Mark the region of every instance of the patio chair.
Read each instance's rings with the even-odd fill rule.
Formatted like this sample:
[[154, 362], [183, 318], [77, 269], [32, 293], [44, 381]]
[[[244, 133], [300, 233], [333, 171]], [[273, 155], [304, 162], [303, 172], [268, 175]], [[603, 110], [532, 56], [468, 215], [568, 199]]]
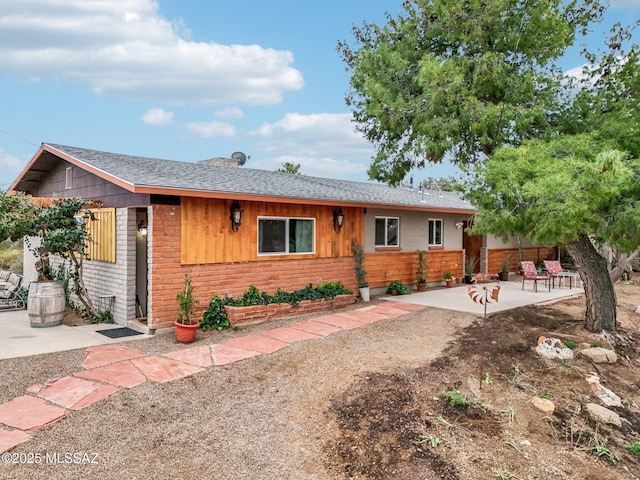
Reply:
[[523, 283], [522, 284], [522, 290], [524, 290], [525, 280], [533, 280], [534, 284], [534, 291], [538, 292], [537, 291], [537, 282], [540, 280], [544, 280], [546, 285], [548, 281], [549, 287], [550, 292], [551, 288], [550, 276], [545, 273], [538, 273], [535, 266], [534, 262], [530, 261], [520, 261], [520, 269], [522, 272]]
[[560, 262], [556, 260], [544, 260], [543, 262], [545, 270], [551, 279], [552, 287], [555, 288], [555, 279], [557, 278], [559, 282], [559, 286], [562, 279], [565, 278], [569, 278], [569, 284], [571, 289], [573, 278], [578, 278], [578, 274], [565, 269], [562, 267]]
[[21, 292], [23, 277], [15, 273], [11, 272], [4, 283], [0, 288], [0, 308], [11, 308], [22, 309], [26, 307], [26, 302]]

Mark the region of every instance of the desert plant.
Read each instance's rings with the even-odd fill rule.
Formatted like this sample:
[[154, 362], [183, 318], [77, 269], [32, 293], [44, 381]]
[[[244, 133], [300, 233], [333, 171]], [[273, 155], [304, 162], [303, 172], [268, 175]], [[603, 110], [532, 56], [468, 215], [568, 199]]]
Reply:
[[577, 346], [578, 345], [574, 342], [570, 340], [565, 340], [562, 340], [563, 345], [572, 350], [574, 350]]
[[475, 403], [464, 394], [456, 390], [445, 391], [440, 393], [440, 396], [443, 397], [448, 398], [451, 406], [456, 407], [462, 407], [471, 405]]
[[469, 276], [473, 275], [476, 266], [478, 262], [478, 258], [477, 257], [473, 255], [469, 255], [466, 260], [465, 265], [465, 275]]
[[445, 281], [455, 281], [456, 278], [453, 275], [450, 271], [447, 271], [443, 272], [443, 277]]
[[640, 442], [636, 441], [631, 444], [625, 446], [624, 448], [632, 454], [638, 456], [640, 456]]
[[360, 288], [364, 288], [369, 286], [366, 280], [366, 271], [363, 267], [364, 257], [364, 252], [362, 247], [356, 239], [352, 239], [352, 252], [354, 257], [355, 265], [354, 267], [356, 274], [359, 289]]
[[507, 257], [506, 257], [501, 260], [501, 273], [505, 274], [508, 273], [509, 258]]
[[405, 295], [409, 294], [409, 291], [407, 287], [399, 280], [392, 280], [394, 281], [390, 282], [387, 288], [386, 293], [393, 294]]
[[184, 281], [184, 289], [175, 296], [178, 303], [178, 315], [177, 322], [186, 325], [193, 325], [191, 317], [192, 317], [195, 306], [198, 302], [194, 297], [192, 284], [188, 274], [185, 274]]
[[417, 282], [422, 283], [426, 282], [426, 278], [429, 271], [429, 268], [426, 255], [426, 251], [417, 249], [417, 259], [416, 278]]

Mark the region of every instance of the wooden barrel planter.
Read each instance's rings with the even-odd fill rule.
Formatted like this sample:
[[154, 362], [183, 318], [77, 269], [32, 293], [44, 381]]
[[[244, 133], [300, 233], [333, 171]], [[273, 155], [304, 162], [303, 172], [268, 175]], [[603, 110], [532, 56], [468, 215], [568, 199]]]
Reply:
[[27, 305], [27, 309], [30, 320], [31, 327], [40, 328], [51, 327], [61, 325], [66, 305], [63, 287], [61, 282], [56, 281], [50, 282], [32, 282], [29, 287], [29, 293]]

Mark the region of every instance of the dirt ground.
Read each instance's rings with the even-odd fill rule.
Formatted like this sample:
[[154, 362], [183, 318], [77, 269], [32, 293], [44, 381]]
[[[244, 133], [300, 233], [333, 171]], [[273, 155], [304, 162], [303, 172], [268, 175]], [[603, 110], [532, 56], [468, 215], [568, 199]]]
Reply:
[[[594, 365], [579, 356], [567, 364], [542, 359], [533, 351], [541, 335], [590, 344], [603, 339], [582, 329], [583, 300], [575, 299], [544, 307], [529, 307], [492, 315], [485, 324], [476, 316], [431, 308], [355, 330], [344, 331], [321, 340], [299, 343], [271, 355], [258, 357], [225, 367], [213, 367], [195, 375], [162, 385], [149, 382], [129, 390], [123, 390], [36, 433], [31, 441], [18, 446], [11, 452], [62, 453], [73, 452], [96, 453], [96, 464], [0, 465], [0, 478], [7, 479], [122, 479], [439, 479], [640, 479], [640, 461], [623, 447], [640, 439], [640, 407], [638, 347], [640, 315], [633, 313], [640, 302], [640, 281], [617, 285], [620, 331], [630, 344], [615, 365]], [[28, 386], [80, 370], [82, 350], [0, 361], [0, 402], [23, 394]], [[621, 428], [595, 424], [585, 413], [584, 404], [596, 401], [584, 377], [590, 372], [599, 372], [602, 384], [623, 398], [623, 408], [614, 409], [625, 419]], [[238, 331], [199, 333], [196, 345], [217, 342], [231, 336], [251, 334], [300, 321], [299, 317], [243, 327]], [[148, 340], [136, 340], [127, 344], [151, 354], [179, 349], [170, 333]], [[548, 416], [530, 403], [535, 396], [545, 396], [556, 404], [555, 414]], [[458, 392], [472, 402], [468, 406], [452, 406], [442, 392]]]

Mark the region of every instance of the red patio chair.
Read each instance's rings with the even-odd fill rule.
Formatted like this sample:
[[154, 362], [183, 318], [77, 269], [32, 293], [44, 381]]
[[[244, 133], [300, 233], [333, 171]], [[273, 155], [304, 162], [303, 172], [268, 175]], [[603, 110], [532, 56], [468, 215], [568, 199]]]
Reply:
[[560, 278], [560, 274], [565, 271], [564, 270], [559, 261], [555, 260], [543, 260], [544, 268], [547, 274], [550, 278], [552, 283], [552, 287], [555, 288], [555, 279]]
[[535, 264], [531, 261], [520, 261], [520, 269], [522, 272], [523, 283], [522, 286], [523, 291], [524, 289], [525, 280], [533, 280], [534, 284], [534, 289], [537, 293], [537, 282], [540, 280], [545, 280], [545, 286], [548, 281], [549, 283], [549, 291], [551, 290], [551, 286], [550, 279], [549, 275], [545, 274], [541, 274], [537, 272]]

